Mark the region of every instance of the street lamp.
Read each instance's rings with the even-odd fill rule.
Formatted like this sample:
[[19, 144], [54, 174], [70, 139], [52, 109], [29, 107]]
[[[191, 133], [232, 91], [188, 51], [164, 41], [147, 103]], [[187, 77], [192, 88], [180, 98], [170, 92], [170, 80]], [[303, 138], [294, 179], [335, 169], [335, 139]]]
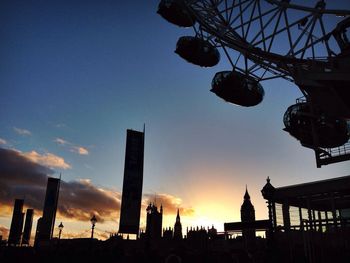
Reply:
[[61, 223], [63, 222], [61, 222], [58, 227], [59, 229], [59, 235], [58, 239], [60, 240], [61, 238], [61, 234], [64, 227], [65, 226]]
[[97, 221], [96, 217], [95, 216], [94, 214], [93, 216], [90, 220], [92, 225], [91, 232], [91, 239], [93, 239], [93, 237], [95, 225]]

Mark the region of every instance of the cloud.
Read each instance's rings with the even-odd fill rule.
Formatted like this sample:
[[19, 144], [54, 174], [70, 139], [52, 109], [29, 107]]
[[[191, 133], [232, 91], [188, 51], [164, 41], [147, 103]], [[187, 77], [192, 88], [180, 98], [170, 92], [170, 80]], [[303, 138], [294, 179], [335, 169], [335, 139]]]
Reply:
[[66, 124], [62, 123], [58, 123], [54, 125], [56, 128], [61, 128], [66, 127]]
[[61, 138], [57, 138], [53, 141], [56, 142], [58, 144], [62, 145], [71, 144], [69, 142]]
[[57, 138], [53, 141], [60, 145], [69, 147], [71, 152], [73, 152], [82, 155], [88, 155], [89, 153], [89, 152], [85, 147], [79, 146], [76, 145], [68, 141], [61, 138]]
[[14, 131], [18, 134], [24, 136], [30, 136], [33, 134], [28, 130], [15, 127], [13, 127]]
[[179, 198], [175, 196], [168, 194], [163, 193], [161, 194], [157, 194], [156, 196], [153, 194], [146, 194], [148, 193], [144, 194], [144, 198], [143, 202], [146, 207], [149, 203], [152, 203], [156, 201], [156, 202], [159, 206], [162, 205], [165, 213], [168, 214], [176, 214], [178, 208], [180, 211], [181, 215], [186, 216], [190, 216], [194, 214], [194, 210], [195, 209], [182, 207], [182, 200]]
[[4, 145], [8, 143], [7, 142], [5, 139], [0, 138], [0, 145]]
[[89, 153], [87, 149], [83, 147], [79, 147], [76, 146], [72, 147], [71, 151], [77, 153], [81, 155], [88, 155]]
[[39, 154], [39, 153], [35, 151], [30, 151], [32, 152], [22, 153], [20, 154], [35, 163], [37, 163], [50, 168], [57, 168], [68, 169], [72, 167], [69, 164], [65, 162], [64, 158], [58, 156], [51, 153]]
[[0, 236], [4, 237], [3, 238], [8, 236], [9, 232], [9, 229], [7, 227], [0, 225]]
[[[66, 238], [70, 239], [77, 238], [83, 238], [81, 237], [90, 238], [91, 236], [91, 231], [90, 229], [83, 231], [78, 232], [74, 231], [74, 232], [67, 229], [65, 229], [62, 233], [62, 238]], [[107, 239], [110, 237], [110, 233], [108, 232], [102, 231], [98, 229], [95, 229], [94, 234], [94, 238], [103, 239]]]

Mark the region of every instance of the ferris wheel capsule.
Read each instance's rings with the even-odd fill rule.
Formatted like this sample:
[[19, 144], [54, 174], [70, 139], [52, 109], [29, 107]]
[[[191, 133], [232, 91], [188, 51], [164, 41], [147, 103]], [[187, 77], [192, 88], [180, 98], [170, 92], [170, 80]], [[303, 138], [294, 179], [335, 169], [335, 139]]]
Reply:
[[187, 61], [196, 65], [203, 67], [210, 67], [214, 66], [219, 63], [220, 58], [220, 54], [216, 47], [211, 44], [210, 42], [198, 37], [188, 36], [183, 36], [185, 37], [180, 37], [177, 43], [175, 52], [181, 57]]
[[173, 24], [177, 25], [181, 27], [190, 27], [194, 25], [195, 24], [195, 20], [194, 16], [189, 13], [186, 9], [185, 6], [181, 0], [162, 0], [159, 4], [157, 13], [163, 17], [164, 19]]
[[248, 77], [241, 73], [236, 71], [222, 71], [216, 73], [212, 81], [212, 87], [211, 91], [221, 98], [228, 102], [242, 106], [249, 107], [258, 105], [263, 100], [264, 94], [264, 90], [260, 83], [252, 78]]
[[[302, 102], [290, 106], [285, 113], [283, 121], [284, 121], [285, 129], [288, 133], [300, 141], [303, 146], [313, 148], [315, 143], [314, 138], [317, 137], [317, 147], [326, 148], [331, 148], [338, 147], [345, 144], [349, 140], [350, 136], [348, 126], [346, 120], [342, 119], [329, 117], [319, 113], [312, 114], [308, 103]], [[314, 124], [314, 132], [312, 126]]]

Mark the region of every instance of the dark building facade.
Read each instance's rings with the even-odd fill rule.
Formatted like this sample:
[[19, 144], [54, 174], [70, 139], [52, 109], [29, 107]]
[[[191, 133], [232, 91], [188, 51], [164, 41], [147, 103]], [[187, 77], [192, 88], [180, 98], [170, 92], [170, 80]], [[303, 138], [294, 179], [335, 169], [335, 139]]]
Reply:
[[32, 225], [33, 221], [34, 211], [33, 209], [27, 209], [26, 214], [24, 229], [22, 239], [22, 245], [29, 245], [30, 240], [31, 236]]
[[14, 205], [13, 215], [12, 218], [9, 235], [8, 242], [9, 245], [14, 246], [20, 245], [22, 232], [23, 226], [24, 215], [23, 210], [24, 200], [22, 199], [16, 199]]
[[295, 262], [292, 258], [300, 258], [299, 262], [321, 263], [325, 262], [349, 262], [350, 254], [349, 246], [350, 242], [350, 175], [335, 178], [279, 187], [274, 187], [271, 183], [268, 177], [266, 183], [261, 191], [264, 198], [267, 200], [269, 220], [271, 226], [270, 235], [274, 242], [274, 249], [279, 252], [284, 262]]
[[172, 240], [173, 238], [173, 229], [171, 229], [170, 227], [163, 230], [163, 239], [168, 240]]
[[174, 239], [177, 240], [181, 240], [183, 238], [182, 233], [182, 227], [180, 219], [179, 209], [177, 210], [177, 214], [176, 221], [174, 227]]
[[125, 160], [124, 171], [123, 186], [121, 206], [119, 226], [119, 233], [135, 234], [139, 234], [139, 227], [141, 207], [143, 177], [144, 155], [144, 138], [146, 133], [127, 129], [127, 134]]
[[163, 210], [161, 205], [160, 210], [159, 212], [156, 205], [154, 204], [149, 204], [146, 210], [147, 211], [146, 226], [146, 237], [153, 240], [159, 239], [161, 238], [162, 230], [162, 224]]
[[59, 193], [60, 183], [60, 179], [54, 178], [48, 178], [47, 186], [42, 218], [38, 221], [36, 237], [36, 242], [40, 241], [47, 241], [51, 239], [53, 234], [55, 222]]

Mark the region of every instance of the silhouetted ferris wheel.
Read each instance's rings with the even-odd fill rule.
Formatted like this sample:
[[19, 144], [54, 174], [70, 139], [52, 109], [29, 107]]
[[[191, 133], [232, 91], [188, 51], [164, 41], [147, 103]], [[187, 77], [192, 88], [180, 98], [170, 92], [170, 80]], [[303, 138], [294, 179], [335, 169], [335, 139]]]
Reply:
[[[308, 6], [301, 0], [161, 0], [157, 12], [168, 21], [181, 27], [193, 27], [194, 35], [181, 37], [177, 43], [175, 52], [189, 62], [204, 67], [214, 66], [220, 62], [220, 54], [224, 54], [232, 68], [216, 73], [213, 78], [211, 91], [221, 98], [228, 102], [248, 107], [258, 105], [263, 99], [265, 93], [260, 82], [279, 77], [292, 82], [298, 86], [303, 95], [296, 103], [288, 108], [284, 116], [285, 130], [300, 141], [302, 145], [315, 151], [317, 167], [350, 159], [349, 125], [350, 115], [350, 44], [348, 30], [350, 26], [350, 3], [347, 4], [347, 9], [327, 6], [325, 1], [307, 1]], [[343, 1], [328, 1], [328, 5], [334, 5], [339, 2], [345, 5]]]

